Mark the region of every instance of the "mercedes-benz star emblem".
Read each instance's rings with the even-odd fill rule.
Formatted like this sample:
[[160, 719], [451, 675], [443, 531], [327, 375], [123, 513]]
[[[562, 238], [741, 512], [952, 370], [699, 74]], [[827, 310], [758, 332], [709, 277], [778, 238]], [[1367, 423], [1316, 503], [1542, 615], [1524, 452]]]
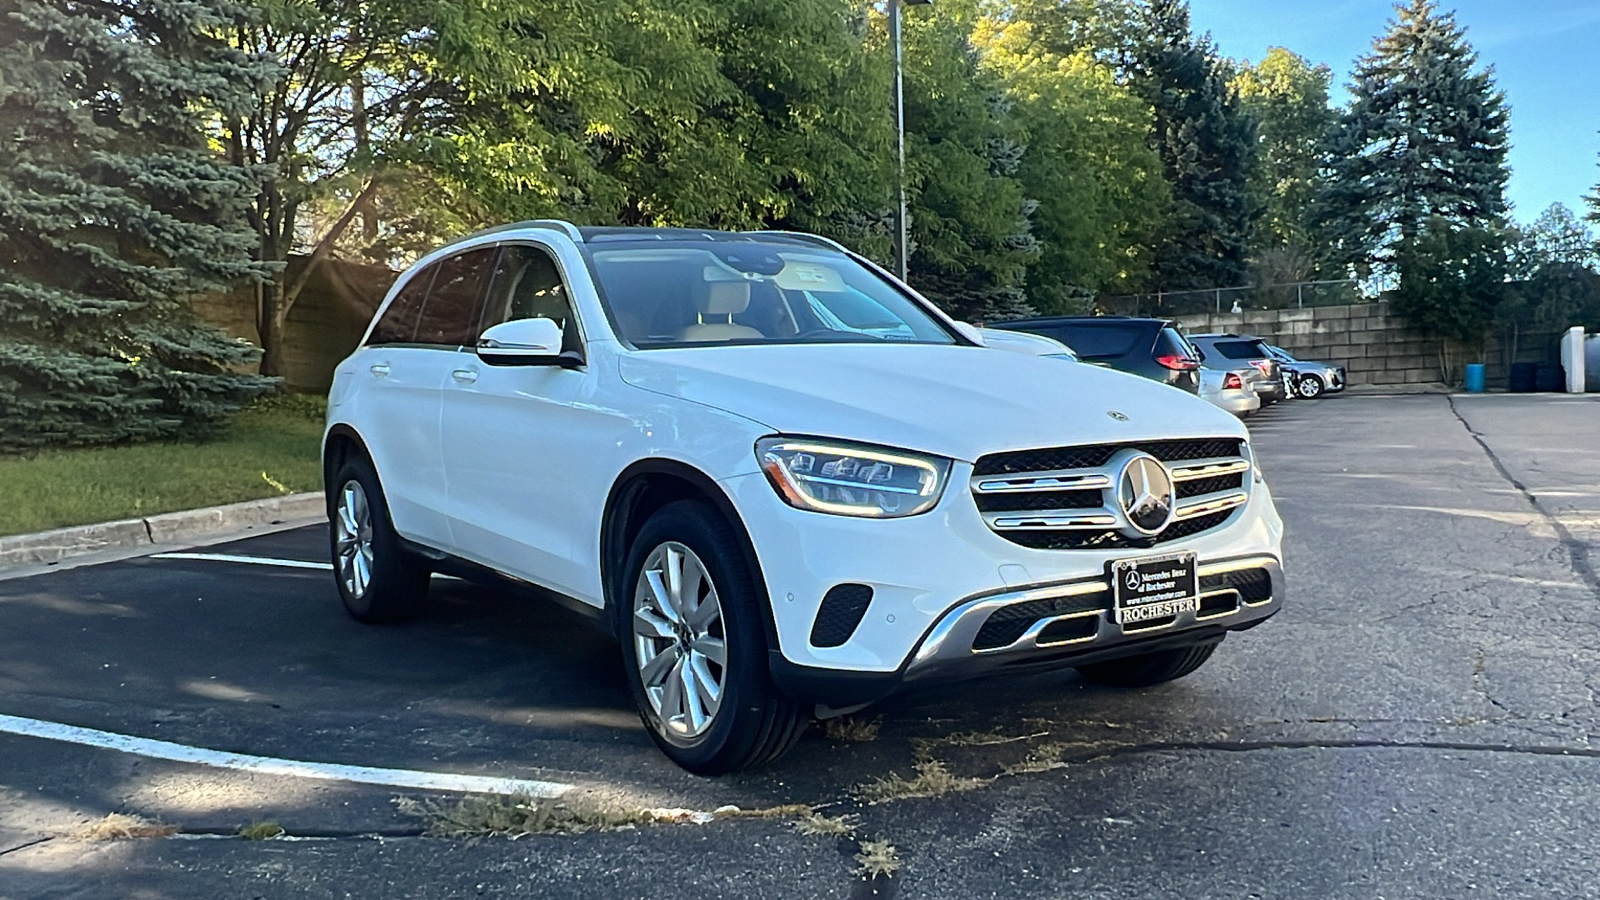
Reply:
[[1120, 422], [1129, 422], [1129, 417], [1120, 411], [1112, 410], [1108, 410], [1107, 415], [1114, 420]]
[[1130, 525], [1138, 534], [1129, 536], [1155, 536], [1169, 525], [1174, 512], [1174, 487], [1170, 476], [1165, 467], [1155, 458], [1147, 454], [1140, 453], [1129, 457], [1123, 465], [1118, 484], [1118, 499]]

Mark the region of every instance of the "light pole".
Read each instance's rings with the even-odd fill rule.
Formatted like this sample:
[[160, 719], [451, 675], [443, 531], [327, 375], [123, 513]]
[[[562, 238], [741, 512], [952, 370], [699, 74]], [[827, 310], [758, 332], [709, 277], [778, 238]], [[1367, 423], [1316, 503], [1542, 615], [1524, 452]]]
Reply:
[[905, 166], [905, 136], [903, 82], [902, 6], [928, 5], [933, 0], [887, 0], [890, 37], [893, 59], [893, 104], [897, 162], [896, 183], [896, 199], [894, 219], [895, 272], [902, 281], [908, 281], [909, 240]]

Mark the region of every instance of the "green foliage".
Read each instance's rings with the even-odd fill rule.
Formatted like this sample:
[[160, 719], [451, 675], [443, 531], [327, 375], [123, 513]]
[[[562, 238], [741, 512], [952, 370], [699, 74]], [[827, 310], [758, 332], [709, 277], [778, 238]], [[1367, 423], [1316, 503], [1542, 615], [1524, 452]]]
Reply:
[[1010, 117], [1002, 83], [982, 66], [969, 41], [975, 17], [975, 5], [954, 1], [921, 9], [905, 18], [905, 48], [908, 194], [911, 202], [912, 249], [909, 279], [923, 292], [958, 317], [989, 321], [1032, 314], [1024, 293], [1026, 268], [1038, 252], [1028, 218], [1034, 204], [1028, 203], [1016, 175], [1025, 150]]
[[1208, 38], [1196, 39], [1191, 31], [1187, 0], [1149, 0], [1135, 15], [1136, 30], [1123, 70], [1130, 87], [1155, 110], [1154, 147], [1159, 152], [1176, 206], [1166, 234], [1157, 242], [1155, 264], [1155, 285], [1169, 290], [1234, 286], [1245, 282], [1254, 226], [1260, 212], [1251, 190], [1251, 174], [1256, 162], [1256, 126], [1229, 82], [1229, 70]]
[[1507, 298], [1505, 237], [1496, 230], [1461, 225], [1440, 216], [1423, 221], [1415, 238], [1398, 249], [1395, 262], [1401, 285], [1393, 294], [1390, 307], [1423, 334], [1455, 340], [1469, 346], [1480, 346], [1494, 320], [1496, 310]]
[[249, 258], [252, 241], [243, 213], [259, 186], [259, 171], [227, 167], [205, 143], [202, 130], [207, 118], [241, 108], [270, 72], [270, 67], [206, 38], [208, 29], [247, 20], [251, 11], [233, 0], [113, 0], [89, 6], [65, 0], [0, 0], [0, 21], [7, 23], [0, 54], [0, 453], [48, 445], [97, 444], [213, 435], [232, 409], [273, 387], [269, 381], [236, 372], [254, 359], [254, 349], [198, 321], [186, 304], [187, 298], [266, 274]]
[[1324, 145], [1337, 118], [1328, 101], [1332, 72], [1326, 65], [1312, 66], [1303, 58], [1282, 47], [1273, 47], [1258, 65], [1244, 64], [1232, 81], [1245, 111], [1258, 121], [1261, 164], [1253, 171], [1253, 194], [1264, 211], [1256, 238], [1257, 251], [1287, 248], [1309, 254], [1316, 243], [1310, 228], [1310, 209], [1320, 182]]
[[1088, 298], [1098, 293], [1129, 293], [1141, 289], [1149, 279], [1154, 238], [1161, 231], [1172, 202], [1157, 154], [1149, 146], [1152, 116], [1149, 106], [1116, 83], [1114, 70], [1083, 48], [1063, 57], [1046, 48], [1072, 43], [1069, 39], [1049, 41], [1051, 17], [1036, 21], [991, 10], [974, 35], [988, 68], [1005, 78], [1007, 95], [1021, 140], [1028, 146], [1016, 175], [1029, 195], [1040, 202], [1031, 219], [1041, 246], [1040, 259], [1028, 269], [1028, 299], [1043, 312], [1082, 312]]
[[1503, 194], [1507, 180], [1508, 115], [1503, 96], [1495, 87], [1492, 69], [1478, 69], [1478, 58], [1451, 14], [1441, 14], [1432, 0], [1415, 0], [1397, 10], [1397, 17], [1354, 71], [1353, 100], [1330, 141], [1330, 170], [1318, 203], [1317, 218], [1335, 263], [1364, 276], [1375, 268], [1386, 269], [1418, 237], [1426, 220], [1439, 216], [1465, 229], [1494, 229], [1508, 210]]

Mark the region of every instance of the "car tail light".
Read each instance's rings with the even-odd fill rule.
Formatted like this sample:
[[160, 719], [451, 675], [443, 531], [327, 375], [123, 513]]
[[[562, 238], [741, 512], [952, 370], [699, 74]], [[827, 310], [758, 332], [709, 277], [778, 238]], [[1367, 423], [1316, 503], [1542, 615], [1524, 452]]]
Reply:
[[1271, 373], [1271, 362], [1267, 360], [1255, 360], [1250, 363], [1263, 374], [1270, 377]]
[[1242, 380], [1237, 373], [1230, 372], [1226, 374], [1223, 384], [1223, 390], [1241, 390], [1243, 386]]
[[1189, 357], [1173, 354], [1157, 356], [1155, 361], [1165, 368], [1177, 371], [1190, 371], [1197, 370], [1200, 366], [1199, 361]]

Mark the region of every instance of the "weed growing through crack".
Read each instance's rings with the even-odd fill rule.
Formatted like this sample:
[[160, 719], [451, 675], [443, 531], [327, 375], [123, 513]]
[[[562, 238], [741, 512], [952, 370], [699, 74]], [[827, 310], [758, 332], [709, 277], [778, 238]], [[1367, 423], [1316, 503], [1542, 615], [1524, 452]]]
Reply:
[[867, 879], [892, 876], [901, 866], [895, 847], [886, 840], [867, 840], [860, 843], [860, 848], [855, 857], [859, 867], [858, 871], [861, 876]]
[[810, 836], [843, 837], [853, 832], [859, 825], [859, 817], [851, 814], [832, 817], [813, 812], [809, 812], [797, 819], [792, 826], [799, 834]]
[[282, 836], [287, 832], [276, 821], [264, 820], [241, 826], [237, 832], [237, 836], [246, 840], [266, 840]]
[[544, 833], [576, 833], [617, 829], [649, 823], [655, 820], [647, 811], [522, 795], [485, 797], [469, 797], [453, 802], [445, 802], [401, 797], [394, 800], [400, 813], [423, 820], [428, 835], [448, 837], [519, 836]]
[[851, 716], [844, 716], [822, 721], [821, 725], [825, 736], [830, 740], [849, 743], [874, 741], [878, 737], [882, 721], [881, 716], [868, 719]]
[[874, 741], [878, 739], [882, 723], [882, 716], [866, 718], [853, 716], [843, 716], [836, 718], [823, 720], [819, 723], [825, 737], [836, 742], [853, 743]]
[[153, 838], [168, 837], [178, 832], [178, 827], [150, 821], [137, 816], [113, 813], [102, 819], [87, 826], [75, 835], [77, 839], [85, 841], [110, 841], [143, 838]]
[[917, 776], [908, 779], [894, 772], [861, 785], [854, 789], [855, 796], [870, 804], [921, 797], [933, 797], [976, 789], [986, 783], [986, 779], [960, 777], [953, 775], [942, 761], [924, 758], [913, 765]]
[[1071, 749], [1071, 745], [1061, 742], [1047, 742], [1036, 747], [1022, 761], [1007, 766], [1002, 770], [1004, 775], [1017, 775], [1043, 772], [1066, 767], [1066, 763], [1062, 759], [1066, 752]]

